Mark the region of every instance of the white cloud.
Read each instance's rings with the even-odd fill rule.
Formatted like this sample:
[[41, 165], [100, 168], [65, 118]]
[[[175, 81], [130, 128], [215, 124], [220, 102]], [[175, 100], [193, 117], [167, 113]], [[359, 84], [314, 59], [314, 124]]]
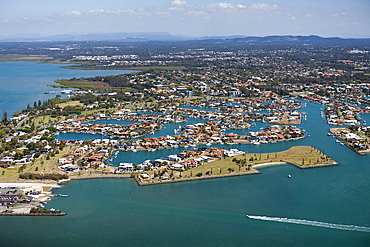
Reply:
[[184, 11], [185, 9], [184, 8], [176, 7], [170, 7], [169, 10], [174, 11]]
[[307, 14], [304, 16], [311, 18], [313, 18], [313, 15], [309, 14]]
[[103, 13], [106, 12], [102, 9], [95, 9], [93, 10], [89, 10], [88, 13], [89, 14]]
[[297, 21], [296, 17], [294, 16], [290, 16], [292, 17], [288, 17], [287, 20]]
[[79, 16], [82, 14], [80, 11], [70, 11], [72, 12], [67, 12], [66, 15], [70, 15]]
[[109, 10], [105, 11], [106, 13], [113, 14], [131, 14], [135, 11], [132, 9], [124, 9], [120, 10]]
[[171, 17], [171, 16], [170, 12], [159, 12], [159, 10], [156, 14], [160, 17], [164, 17], [162, 18], [167, 17]]
[[245, 9], [246, 7], [245, 5], [241, 4], [236, 4], [224, 2], [222, 3], [218, 3], [210, 4], [202, 6], [199, 6], [203, 9], [206, 9], [212, 11], [214, 11], [218, 9], [225, 10], [233, 10], [237, 11], [238, 10]]
[[5, 19], [0, 22], [4, 23], [9, 23], [9, 20], [7, 19]]
[[225, 3], [227, 2], [223, 3], [217, 3], [217, 6], [220, 8], [224, 8], [225, 9], [230, 8], [234, 8], [234, 6], [230, 3]]
[[173, 1], [171, 4], [174, 5], [181, 6], [186, 4], [186, 1], [178, 0]]
[[266, 3], [256, 3], [252, 5], [247, 8], [252, 11], [263, 11], [279, 9], [280, 8], [277, 4], [271, 5], [270, 5]]
[[203, 11], [188, 11], [187, 14], [189, 16], [207, 16], [207, 13]]
[[345, 12], [340, 13], [342, 14], [337, 13], [332, 15], [334, 17], [343, 15], [347, 15], [346, 14]]

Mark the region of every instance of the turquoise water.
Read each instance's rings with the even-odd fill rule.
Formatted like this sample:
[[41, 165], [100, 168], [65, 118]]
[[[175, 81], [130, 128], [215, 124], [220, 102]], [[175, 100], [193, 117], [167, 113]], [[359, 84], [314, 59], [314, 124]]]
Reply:
[[[259, 169], [263, 174], [256, 175], [140, 187], [131, 179], [115, 179], [76, 181], [66, 183], [64, 187], [55, 191], [55, 193], [69, 194], [69, 197], [54, 198], [48, 204], [48, 208], [60, 209], [69, 215], [62, 217], [0, 217], [1, 246], [370, 246], [370, 155], [361, 156], [335, 142], [335, 138], [326, 136], [330, 126], [323, 122], [320, 116], [320, 105], [308, 102], [306, 107], [301, 110], [307, 112], [307, 120], [301, 125], [311, 136], [301, 140], [271, 144], [225, 146], [244, 150], [250, 152], [272, 152], [284, 150], [295, 145], [312, 145], [330, 155], [339, 162], [339, 166], [303, 170], [287, 165], [267, 167]], [[182, 149], [160, 150], [153, 152], [140, 151], [136, 153], [123, 151], [114, 162], [142, 161], [148, 158], [164, 157], [172, 153], [179, 153]], [[174, 130], [168, 126], [154, 135], [161, 136]], [[259, 130], [265, 123], [258, 123], [254, 130]], [[362, 115], [369, 123], [369, 115]], [[287, 174], [292, 176], [289, 180]], [[246, 217], [247, 213], [251, 218]]]
[[[369, 156], [360, 156], [347, 148], [336, 143], [334, 138], [326, 136], [329, 126], [324, 123], [320, 117], [320, 105], [307, 103], [307, 121], [302, 124], [311, 136], [299, 141], [264, 145], [238, 145], [233, 147], [242, 147], [251, 152], [268, 152], [284, 150], [294, 145], [313, 145], [331, 155], [339, 162], [340, 166], [303, 170], [287, 165], [260, 168], [262, 174], [258, 175], [227, 178], [143, 187], [138, 187], [133, 180], [112, 179], [69, 182], [55, 193], [69, 194], [69, 197], [52, 199], [47, 206], [63, 210], [69, 214], [64, 217], [0, 217], [0, 228], [3, 232], [4, 246], [20, 246], [26, 244], [32, 246], [199, 246], [370, 246], [370, 167]], [[122, 161], [126, 161], [129, 154], [139, 160], [144, 159], [143, 153], [123, 152]], [[148, 152], [151, 155], [166, 156], [157, 152]], [[178, 150], [164, 150], [174, 153]], [[247, 214], [255, 218], [246, 218]], [[293, 178], [287, 179], [289, 173]]]
[[[61, 64], [41, 64], [34, 62], [0, 62], [0, 114], [1, 118], [4, 111], [8, 112], [8, 117], [11, 117], [14, 111], [18, 111], [26, 108], [28, 104], [33, 107], [34, 101], [43, 101], [54, 97], [65, 89], [53, 88], [47, 85], [56, 84], [54, 81], [58, 79], [69, 79], [74, 77], [78, 78], [83, 77], [90, 77], [108, 75], [113, 75], [129, 73], [134, 71], [122, 70], [73, 70], [60, 68]], [[56, 94], [43, 94], [47, 91], [55, 91]]]

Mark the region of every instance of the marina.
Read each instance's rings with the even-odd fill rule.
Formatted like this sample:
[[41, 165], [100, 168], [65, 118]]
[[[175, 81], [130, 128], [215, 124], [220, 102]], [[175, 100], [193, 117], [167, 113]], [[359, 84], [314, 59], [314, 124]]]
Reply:
[[[21, 245], [18, 228], [21, 224], [23, 237], [30, 245], [61, 246], [122, 245], [122, 237], [126, 245], [157, 246], [187, 246], [190, 241], [196, 245], [216, 246], [226, 242], [230, 245], [243, 246], [247, 243], [254, 246], [265, 246], [273, 242], [275, 246], [292, 246], [296, 245], [309, 246], [316, 244], [333, 246], [367, 246], [369, 238], [368, 230], [370, 198], [370, 178], [369, 155], [359, 155], [355, 152], [328, 135], [330, 127], [320, 112], [323, 105], [303, 100], [299, 100], [305, 105], [303, 121], [297, 128], [307, 133], [304, 138], [287, 141], [270, 141], [258, 140], [251, 144], [228, 143], [221, 140], [202, 144], [190, 143], [183, 145], [176, 144], [169, 148], [151, 148], [147, 150], [141, 150], [136, 147], [111, 153], [107, 158], [112, 167], [117, 168], [124, 164], [141, 164], [199, 148], [236, 149], [247, 154], [253, 153], [264, 155], [286, 150], [294, 146], [312, 146], [334, 159], [340, 165], [308, 169], [299, 169], [294, 166], [280, 163], [257, 168], [261, 174], [250, 176], [225, 176], [215, 179], [208, 179], [177, 183], [159, 184], [155, 186], [139, 186], [129, 175], [124, 179], [114, 179], [116, 174], [106, 174], [106, 179], [94, 179], [82, 178], [63, 183], [64, 187], [52, 189], [56, 196], [42, 204], [46, 210], [61, 209], [68, 214], [63, 217], [0, 217], [0, 227], [9, 241], [16, 245]], [[210, 120], [190, 117], [181, 126], [177, 123], [165, 123], [162, 129], [146, 134], [144, 138], [149, 138], [175, 135], [174, 130], [179, 130], [191, 125]], [[93, 139], [112, 139], [96, 131], [89, 133], [71, 133], [67, 132], [57, 134], [56, 139], [73, 141], [82, 140]], [[222, 133], [244, 135], [250, 132], [259, 132], [273, 125], [261, 119], [256, 121], [250, 120], [250, 129], [227, 129]], [[360, 113], [362, 120], [370, 122], [369, 115]], [[102, 227], [92, 227], [98, 222]]]

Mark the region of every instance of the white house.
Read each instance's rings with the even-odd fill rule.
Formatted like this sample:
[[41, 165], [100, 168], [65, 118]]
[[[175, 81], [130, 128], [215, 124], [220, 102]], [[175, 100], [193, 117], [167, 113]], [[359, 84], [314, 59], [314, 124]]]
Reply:
[[3, 158], [0, 162], [7, 163], [12, 163], [14, 160], [14, 158], [7, 156]]
[[118, 167], [118, 171], [122, 172], [129, 171], [133, 171], [134, 169], [133, 163], [120, 163], [120, 166]]
[[170, 168], [173, 169], [180, 169], [184, 170], [184, 165], [180, 164], [173, 164], [173, 166], [172, 164]]
[[174, 161], [177, 162], [181, 161], [181, 158], [176, 155], [170, 155], [166, 158], [170, 161]]

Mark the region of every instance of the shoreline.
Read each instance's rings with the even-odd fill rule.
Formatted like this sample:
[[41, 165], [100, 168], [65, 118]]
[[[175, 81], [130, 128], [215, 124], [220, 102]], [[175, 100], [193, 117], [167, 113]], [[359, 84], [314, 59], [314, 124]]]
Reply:
[[367, 154], [365, 153], [370, 153], [370, 149], [364, 150], [357, 150], [352, 147], [345, 141], [340, 139], [338, 136], [336, 131], [337, 131], [342, 129], [343, 130], [348, 128], [330, 128], [329, 130], [336, 138], [336, 139], [341, 141], [349, 148], [353, 151], [362, 156], [364, 156]]
[[63, 212], [61, 213], [0, 213], [0, 216], [64, 216], [68, 214]]
[[248, 171], [250, 172], [238, 173], [231, 174], [217, 175], [207, 175], [200, 177], [196, 177], [188, 178], [173, 180], [166, 180], [158, 182], [144, 183], [140, 181], [139, 182], [138, 176], [135, 176], [134, 179], [139, 186], [147, 186], [154, 185], [171, 183], [186, 182], [201, 180], [222, 178], [238, 176], [251, 175], [261, 174], [263, 173], [255, 169], [256, 168], [272, 166], [283, 165], [292, 165], [300, 169], [308, 169], [326, 167], [336, 166], [340, 164], [336, 162], [329, 164], [321, 164], [302, 166], [286, 161], [281, 161], [283, 162], [273, 162], [258, 164], [251, 167], [254, 170]]
[[138, 179], [136, 175], [134, 178], [138, 186], [146, 186], [162, 184], [175, 183], [184, 182], [188, 182], [202, 180], [213, 179], [229, 177], [242, 176], [249, 175], [253, 175], [260, 174], [262, 173], [257, 170], [256, 170], [245, 173], [230, 174], [218, 175], [213, 175], [207, 176], [207, 175], [200, 177], [195, 177], [183, 179], [175, 180], [165, 180], [161, 182], [145, 183], [141, 183]]
[[[262, 163], [248, 164], [247, 169], [241, 172], [239, 167], [239, 172], [235, 171], [229, 167], [229, 173], [225, 173], [221, 174], [221, 168], [220, 169], [220, 173], [215, 174], [216, 172], [212, 174], [212, 167], [211, 170], [211, 174], [207, 173], [193, 176], [185, 175], [183, 178], [180, 171], [180, 177], [170, 176], [166, 179], [160, 179], [156, 180], [152, 179], [148, 179], [141, 175], [146, 173], [136, 172], [130, 172], [122, 174], [83, 173], [82, 176], [78, 173], [74, 174], [67, 179], [61, 179], [60, 181], [52, 183], [47, 183], [51, 181], [45, 181], [41, 183], [39, 181], [20, 183], [1, 183], [5, 186], [17, 186], [15, 187], [37, 186], [43, 188], [42, 198], [38, 198], [31, 204], [26, 207], [32, 207], [32, 208], [42, 204], [46, 201], [57, 196], [53, 189], [63, 187], [63, 184], [67, 182], [81, 180], [108, 179], [133, 179], [138, 186], [146, 186], [164, 184], [184, 182], [231, 177], [251, 175], [261, 174], [262, 172], [256, 169], [264, 167], [283, 165], [292, 165], [300, 169], [307, 169], [323, 167], [335, 166], [340, 164], [330, 159], [328, 163], [318, 163], [314, 165], [307, 164], [297, 165], [296, 163], [301, 161], [294, 159], [291, 161], [286, 161], [287, 157], [282, 158], [280, 161], [276, 160], [268, 162], [269, 161], [268, 157], [263, 161], [259, 161]], [[53, 212], [37, 212], [23, 211], [18, 209], [13, 212], [4, 212], [0, 213], [0, 216], [63, 216], [67, 214], [63, 212], [57, 213]], [[303, 152], [301, 148], [310, 149], [305, 152], [310, 151], [312, 147], [301, 147], [297, 146], [295, 152]], [[226, 161], [227, 162], [232, 162], [230, 157]], [[294, 152], [290, 154], [294, 156]]]

